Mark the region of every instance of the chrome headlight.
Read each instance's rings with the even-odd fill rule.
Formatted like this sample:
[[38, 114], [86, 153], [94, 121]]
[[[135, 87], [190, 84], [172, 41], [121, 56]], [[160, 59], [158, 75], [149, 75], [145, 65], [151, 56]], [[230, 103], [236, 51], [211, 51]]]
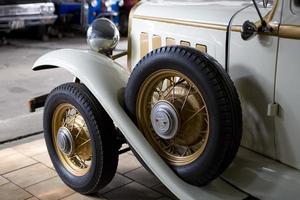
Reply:
[[52, 3], [47, 3], [45, 4], [44, 4], [40, 6], [41, 12], [41, 14], [53, 14], [55, 10], [54, 4]]
[[98, 4], [97, 0], [91, 0], [91, 5], [92, 7], [96, 7]]
[[120, 35], [118, 30], [114, 23], [109, 20], [105, 18], [99, 18], [95, 20], [94, 20], [88, 29], [87, 34], [87, 42], [90, 47], [93, 51], [96, 51], [102, 53], [108, 53], [114, 49], [118, 43], [120, 38]]

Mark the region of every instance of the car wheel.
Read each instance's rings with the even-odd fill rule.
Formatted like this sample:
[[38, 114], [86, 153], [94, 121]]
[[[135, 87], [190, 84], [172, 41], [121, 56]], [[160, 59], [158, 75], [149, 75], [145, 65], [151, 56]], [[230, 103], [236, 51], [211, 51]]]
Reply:
[[205, 185], [215, 178], [219, 176], [232, 161], [238, 149], [240, 142], [242, 130], [242, 117], [240, 103], [236, 90], [230, 78], [218, 62], [211, 57], [192, 48], [180, 46], [173, 46], [169, 47], [163, 47], [153, 51], [146, 55], [137, 65], [131, 75], [125, 93], [125, 103], [128, 112], [136, 122], [139, 128], [149, 142], [157, 152], [172, 168], [181, 178], [194, 185], [200, 186]]
[[44, 117], [44, 129], [45, 139], [48, 151], [53, 164], [58, 174], [65, 183], [74, 190], [83, 194], [87, 194], [94, 193], [105, 186], [111, 181], [115, 174], [118, 162], [118, 147], [116, 137], [115, 129], [112, 121], [108, 115], [88, 89], [83, 84], [77, 83], [66, 83], [54, 89], [49, 95], [45, 104]]

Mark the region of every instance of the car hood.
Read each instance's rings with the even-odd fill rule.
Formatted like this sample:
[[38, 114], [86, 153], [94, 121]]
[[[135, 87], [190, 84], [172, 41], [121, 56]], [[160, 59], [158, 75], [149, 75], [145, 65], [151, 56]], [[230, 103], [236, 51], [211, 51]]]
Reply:
[[247, 6], [252, 4], [252, 1], [248, 0], [184, 0], [186, 1], [178, 0], [159, 0], [153, 1], [147, 1], [138, 7], [133, 15], [139, 15], [144, 16], [166, 18], [176, 20], [183, 20], [196, 22], [218, 24], [223, 25], [227, 25], [231, 18], [234, 13]]

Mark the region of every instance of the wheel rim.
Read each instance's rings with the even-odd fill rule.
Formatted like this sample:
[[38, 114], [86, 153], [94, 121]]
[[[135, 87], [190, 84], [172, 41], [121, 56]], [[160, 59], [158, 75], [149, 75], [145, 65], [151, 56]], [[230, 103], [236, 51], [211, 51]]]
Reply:
[[82, 176], [86, 174], [89, 170], [92, 162], [92, 151], [91, 140], [89, 132], [85, 121], [79, 111], [75, 107], [68, 103], [64, 103], [59, 105], [55, 110], [53, 115], [52, 126], [52, 132], [53, 144], [55, 148], [57, 154], [62, 164], [68, 171], [74, 175], [78, 176]]
[[139, 91], [136, 106], [138, 125], [146, 138], [159, 154], [171, 165], [180, 166], [186, 165], [194, 161], [204, 152], [209, 136], [209, 113], [201, 91], [196, 86], [188, 77], [177, 71], [176, 70], [160, 70], [150, 75], [143, 83]]

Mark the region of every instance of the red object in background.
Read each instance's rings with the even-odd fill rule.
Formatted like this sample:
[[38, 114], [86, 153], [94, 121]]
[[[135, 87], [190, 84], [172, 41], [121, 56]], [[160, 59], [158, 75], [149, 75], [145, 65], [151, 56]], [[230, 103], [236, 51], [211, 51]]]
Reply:
[[103, 0], [101, 2], [101, 11], [104, 12], [107, 10], [105, 3], [105, 1]]
[[126, 9], [130, 9], [139, 1], [137, 0], [124, 0], [124, 6]]

